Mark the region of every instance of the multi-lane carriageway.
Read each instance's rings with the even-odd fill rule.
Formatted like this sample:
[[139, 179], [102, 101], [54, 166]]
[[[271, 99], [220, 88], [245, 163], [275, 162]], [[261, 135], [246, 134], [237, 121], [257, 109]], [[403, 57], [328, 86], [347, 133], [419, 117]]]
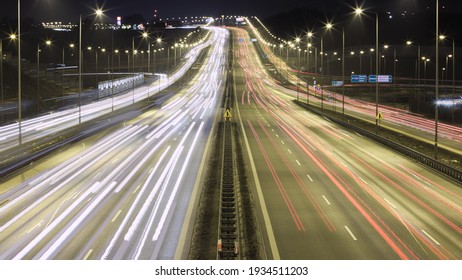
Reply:
[[[232, 115], [241, 132], [248, 170], [268, 259], [460, 259], [462, 255], [462, 189], [450, 180], [359, 135], [346, 130], [292, 104], [294, 92], [280, 87], [267, 76], [246, 30], [232, 28], [234, 49], [234, 107]], [[194, 208], [205, 163], [210, 138], [216, 119], [223, 117], [223, 110], [218, 110], [225, 77], [227, 31], [215, 29], [208, 59], [192, 83], [163, 106], [62, 150], [25, 169], [23, 173], [2, 184], [0, 190], [0, 258], [5, 259], [148, 259], [184, 257], [190, 228], [194, 220]]]

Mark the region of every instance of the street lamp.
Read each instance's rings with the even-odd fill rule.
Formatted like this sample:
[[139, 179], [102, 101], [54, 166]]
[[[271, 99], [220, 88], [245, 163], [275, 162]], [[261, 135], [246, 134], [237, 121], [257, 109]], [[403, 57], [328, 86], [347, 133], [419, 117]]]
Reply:
[[[421, 73], [421, 65], [420, 61], [421, 53], [421, 49], [420, 44], [417, 44], [417, 51], [416, 70], [416, 83], [417, 103], [417, 112], [420, 113], [420, 94], [419, 90]], [[412, 41], [409, 40], [405, 42], [407, 46], [410, 46], [414, 44]]]
[[[17, 29], [18, 35], [17, 34], [18, 43], [18, 133], [19, 131], [18, 137], [19, 145], [22, 145], [22, 127], [21, 129], [22, 121], [22, 114], [21, 93], [22, 88], [21, 83], [21, 16], [20, 18], [21, 12], [21, 2], [22, 1], [18, 0], [18, 31]], [[16, 39], [16, 35], [14, 38]]]
[[[41, 53], [40, 44], [39, 42], [37, 45], [37, 50], [36, 54], [37, 58], [37, 113], [40, 114], [40, 51]], [[46, 46], [50, 46], [52, 44], [51, 40], [47, 40], [44, 42]]]
[[[376, 49], [375, 47], [376, 53], [376, 104], [376, 115], [375, 119], [376, 125], [376, 132], [378, 135], [379, 129], [379, 111], [378, 107], [379, 99], [379, 85], [378, 83], [379, 67], [379, 26], [378, 13], [376, 12], [369, 12], [375, 14], [376, 28]], [[366, 11], [361, 8], [362, 7], [358, 7], [354, 10], [357, 16], [363, 15]]]
[[[79, 17], [79, 123], [81, 123], [81, 106], [82, 82], [82, 75], [83, 59], [82, 52], [83, 54], [82, 47], [82, 20], [83, 14], [81, 13]], [[94, 13], [97, 17], [102, 17], [103, 13], [102, 9], [96, 9]]]
[[439, 158], [438, 157], [438, 120], [439, 114], [438, 110], [439, 88], [439, 70], [438, 72], [439, 66], [439, 0], [436, 0], [436, 23], [435, 30], [436, 28], [435, 35], [435, 48], [436, 52], [435, 63], [435, 70], [436, 68], [435, 75], [435, 126], [434, 155], [435, 159]]
[[[342, 116], [344, 116], [345, 90], [345, 30], [343, 26], [342, 29], [342, 59], [341, 57], [342, 63]], [[327, 30], [329, 30], [333, 29], [333, 24], [331, 23], [327, 23], [325, 27], [326, 27]]]
[[310, 49], [312, 45], [311, 40], [312, 36], [313, 38], [313, 33], [309, 31], [307, 34], [307, 72], [311, 71], [310, 70]]
[[150, 72], [150, 62], [151, 50], [151, 46], [149, 38], [149, 34], [147, 32], [143, 32], [142, 35], [143, 39], [146, 39], [148, 44], [148, 59], [147, 72]]
[[[453, 100], [452, 109], [452, 123], [454, 124], [455, 104], [455, 61], [456, 57], [455, 50], [455, 39], [456, 38], [452, 37], [452, 54], [449, 54], [446, 58], [446, 68], [447, 70], [448, 68], [448, 58], [452, 58], [452, 102]], [[442, 40], [444, 40], [448, 37], [444, 35], [440, 35], [439, 38]], [[448, 71], [446, 70], [446, 74]]]
[[[1, 101], [0, 105], [3, 107], [4, 94], [3, 87], [3, 57], [4, 59], [3, 50], [3, 38], [0, 38], [0, 78], [1, 96]], [[3, 109], [2, 112], [2, 120], [1, 124], [3, 125]]]
[[[158, 50], [159, 49], [155, 49], [153, 52], [153, 73], [155, 73], [157, 69], [156, 68], [156, 54]], [[155, 44], [156, 48], [161, 41], [161, 39], [159, 38], [156, 39], [156, 46]]]

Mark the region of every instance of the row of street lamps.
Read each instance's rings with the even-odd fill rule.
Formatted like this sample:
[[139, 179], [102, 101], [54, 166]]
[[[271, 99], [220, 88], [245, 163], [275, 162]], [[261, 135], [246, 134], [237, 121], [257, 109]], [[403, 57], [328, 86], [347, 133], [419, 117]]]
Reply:
[[[17, 0], [18, 21], [17, 34], [10, 35], [10, 39], [17, 40], [18, 55], [17, 59], [18, 63], [18, 102], [17, 106], [18, 110], [18, 135], [19, 145], [23, 144], [22, 135], [22, 94], [21, 71], [22, 71], [21, 64], [22, 59], [21, 54], [21, 0]], [[82, 12], [79, 16], [79, 38], [78, 47], [79, 51], [78, 72], [79, 82], [78, 80], [79, 88], [78, 104], [79, 110], [79, 123], [82, 123], [82, 113], [81, 109], [82, 101], [82, 83], [83, 55], [82, 22], [84, 15]], [[40, 55], [41, 49], [40, 47], [43, 43], [39, 43], [37, 46], [37, 96], [38, 110], [40, 113], [40, 71], [39, 67], [40, 63]], [[0, 81], [2, 104], [4, 99], [3, 84], [3, 46], [2, 39], [0, 39], [0, 54], [1, 58], [0, 69]], [[153, 50], [151, 52], [151, 44], [148, 32], [144, 32], [141, 36], [143, 39], [148, 40], [148, 73], [150, 69], [150, 58], [152, 52], [155, 56], [156, 52], [165, 49]], [[171, 46], [175, 53], [174, 61], [176, 66], [176, 49], [180, 48], [180, 58], [182, 49], [186, 47], [191, 47], [197, 44], [186, 44], [186, 38], [172, 46]], [[98, 8], [92, 13], [84, 16], [91, 16], [102, 17], [104, 13], [102, 9]], [[133, 62], [134, 60], [134, 56], [137, 52], [134, 44], [135, 36], [132, 39], [132, 50]], [[112, 51], [115, 55], [122, 52], [118, 50], [114, 50], [113, 39], [112, 40]], [[45, 46], [49, 46], [53, 43], [49, 40], [43, 42]], [[158, 44], [162, 43], [162, 39], [157, 37], [156, 41]], [[69, 48], [74, 48], [76, 44], [69, 44]], [[166, 47], [169, 56], [170, 47]], [[131, 51], [126, 50], [127, 58], [130, 52]], [[64, 48], [63, 46], [63, 64], [64, 62]], [[2, 112], [2, 124], [3, 122], [3, 110]], [[120, 64], [120, 55], [119, 57], [119, 66]], [[167, 64], [167, 73], [169, 70]], [[103, 48], [101, 52], [105, 52]], [[203, 39], [198, 42], [203, 42]]]
[[[439, 116], [438, 111], [439, 89], [439, 40], [443, 40], [447, 37], [440, 35], [439, 28], [439, 1], [435, 0], [436, 11], [435, 38], [435, 111], [434, 156], [436, 160], [438, 157], [438, 128]], [[361, 16], [365, 14], [371, 14], [375, 16], [375, 49], [376, 67], [375, 72], [377, 78], [379, 74], [379, 16], [378, 12], [365, 10], [360, 7], [356, 7], [353, 12], [358, 16]], [[378, 77], [375, 83], [376, 84], [375, 88], [376, 118], [376, 133], [379, 133], [379, 88]], [[452, 57], [453, 61], [453, 68], [452, 72], [453, 76], [453, 119], [454, 117], [454, 107], [455, 65], [455, 43], [454, 38], [452, 39], [453, 45], [452, 55], [446, 57], [446, 70], [447, 68], [447, 60]], [[345, 36], [344, 32], [344, 28], [342, 28], [342, 73], [343, 85], [345, 77], [344, 68], [344, 54], [345, 56], [344, 41]], [[421, 57], [420, 50], [420, 44], [418, 44], [418, 52], [417, 59], [418, 71], [417, 78], [420, 83], [420, 59], [426, 64], [428, 58]], [[313, 36], [313, 32], [308, 32], [307, 34], [308, 62], [310, 53], [309, 49], [311, 46], [311, 39]], [[320, 42], [321, 52], [320, 50], [321, 65], [323, 65], [323, 36], [321, 36]], [[344, 113], [344, 85], [342, 88], [342, 116]], [[329, 30], [333, 28], [332, 23], [328, 23], [324, 26], [325, 30]], [[406, 45], [411, 45], [414, 43], [407, 40]], [[300, 43], [300, 38], [296, 38], [295, 41]], [[396, 63], [396, 54], [394, 57], [394, 63]], [[282, 48], [284, 44], [279, 44], [280, 48]], [[321, 66], [321, 76], [323, 73], [323, 69]], [[268, 29], [264, 27], [268, 33], [270, 33]], [[395, 67], [393, 71], [397, 71]], [[290, 43], [283, 41], [287, 44]]]

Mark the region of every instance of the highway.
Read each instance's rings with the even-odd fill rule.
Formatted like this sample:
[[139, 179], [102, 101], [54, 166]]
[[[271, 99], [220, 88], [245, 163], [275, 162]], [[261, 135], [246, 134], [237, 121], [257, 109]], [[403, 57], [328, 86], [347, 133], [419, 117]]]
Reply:
[[177, 244], [184, 244], [184, 228], [188, 228], [192, 213], [188, 209], [194, 206], [200, 172], [217, 113], [218, 104], [224, 88], [228, 30], [211, 27], [208, 56], [204, 64], [188, 86], [176, 94], [160, 108], [153, 109], [129, 121], [74, 144], [65, 147], [36, 163], [22, 170], [21, 174], [0, 185], [0, 259], [173, 259], [177, 251]]
[[234, 33], [235, 67], [236, 114], [242, 128], [249, 165], [254, 183], [254, 194], [269, 259], [462, 259], [462, 190], [459, 185], [429, 169], [383, 147], [357, 134], [346, 130], [321, 117], [305, 111], [292, 102], [296, 93], [281, 87], [267, 75], [247, 32], [243, 29], [231, 28]]
[[[21, 125], [21, 137], [22, 143], [26, 143], [46, 137], [52, 137], [61, 131], [104, 115], [118, 109], [123, 108], [132, 104], [146, 99], [152, 96], [171, 85], [181, 78], [194, 63], [203, 49], [209, 46], [213, 40], [209, 32], [206, 36], [196, 43], [186, 56], [181, 65], [175, 72], [168, 74], [160, 74], [157, 81], [147, 83], [115, 96], [77, 107], [54, 112], [26, 120], [22, 120]], [[19, 142], [19, 123], [17, 122], [0, 127], [0, 152], [10, 150], [18, 146]], [[0, 164], [6, 160], [0, 157]], [[7, 159], [11, 161], [15, 159]]]
[[[435, 121], [418, 114], [411, 114], [406, 110], [383, 105], [379, 103], [379, 111], [383, 117], [380, 125], [387, 128], [430, 144], [434, 144]], [[341, 86], [334, 90], [331, 85], [321, 85], [326, 87], [322, 90], [311, 85], [309, 89], [310, 93], [309, 103], [313, 105], [337, 112], [342, 112], [342, 101]], [[280, 58], [273, 53], [271, 47], [264, 43], [260, 44], [266, 56], [274, 65], [283, 76], [286, 77], [294, 89], [295, 89], [298, 82], [300, 91], [299, 96], [300, 100], [307, 101], [306, 86], [297, 76], [297, 72], [293, 70]], [[459, 146], [462, 144], [462, 128], [455, 126], [446, 124], [439, 122], [438, 127], [438, 145], [457, 154], [462, 155], [462, 151]], [[376, 104], [370, 102], [358, 100], [344, 96], [344, 113], [374, 124], [376, 119]], [[255, 34], [258, 42], [266, 42], [250, 21], [247, 21]], [[297, 93], [293, 90], [285, 90], [286, 93], [296, 97]], [[323, 103], [321, 106], [321, 97], [324, 97]], [[375, 87], [372, 93], [375, 94]]]

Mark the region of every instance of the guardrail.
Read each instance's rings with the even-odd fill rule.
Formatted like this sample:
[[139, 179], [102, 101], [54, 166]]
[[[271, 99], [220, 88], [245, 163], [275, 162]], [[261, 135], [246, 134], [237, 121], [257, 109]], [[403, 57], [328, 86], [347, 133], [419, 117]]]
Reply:
[[457, 182], [462, 184], [462, 172], [419, 152], [397, 143], [389, 140], [376, 134], [348, 123], [324, 113], [323, 112], [305, 104], [302, 102], [295, 100], [294, 101], [296, 104], [305, 108], [317, 114], [327, 118], [333, 122], [348, 128], [369, 138], [400, 153], [417, 161], [435, 170], [452, 178]]

